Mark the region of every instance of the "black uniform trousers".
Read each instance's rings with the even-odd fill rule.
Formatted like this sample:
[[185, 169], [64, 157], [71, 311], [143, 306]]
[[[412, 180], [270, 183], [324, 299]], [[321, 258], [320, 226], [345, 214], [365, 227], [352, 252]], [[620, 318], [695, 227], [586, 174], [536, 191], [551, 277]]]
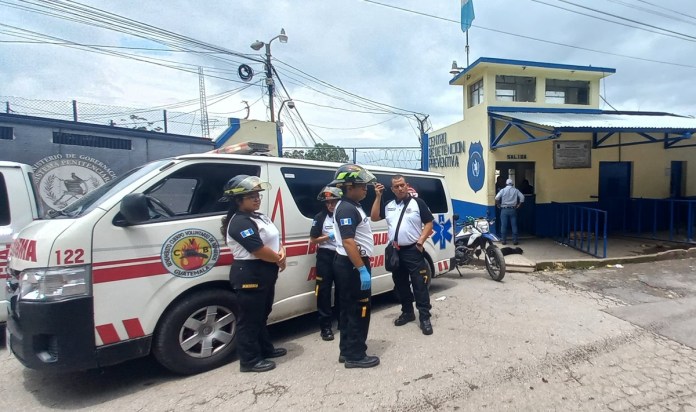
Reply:
[[340, 304], [338, 294], [338, 287], [336, 287], [334, 294], [334, 301], [336, 310], [332, 312], [332, 299], [331, 294], [335, 279], [333, 265], [336, 255], [336, 251], [325, 248], [318, 248], [316, 252], [316, 280], [315, 293], [317, 300], [317, 307], [319, 318], [319, 324], [321, 329], [331, 328], [334, 314], [339, 313]]
[[419, 313], [419, 320], [425, 320], [430, 319], [430, 312], [431, 306], [430, 302], [429, 289], [430, 280], [428, 276], [427, 263], [422, 252], [420, 252], [415, 244], [408, 246], [402, 246], [398, 249], [399, 259], [399, 269], [391, 274], [402, 306], [402, 312], [407, 313], [414, 313], [413, 305], [414, 299], [416, 308]]
[[241, 366], [250, 367], [263, 359], [274, 350], [266, 325], [273, 306], [275, 284], [277, 280], [279, 268], [277, 264], [260, 260], [235, 260], [232, 265], [230, 273], [230, 280], [235, 291], [239, 308], [237, 323], [237, 351]]
[[[347, 361], [355, 361], [363, 359], [366, 355], [367, 346], [366, 342], [369, 328], [371, 311], [371, 290], [361, 290], [360, 274], [348, 257], [337, 254], [334, 263], [334, 268], [340, 303], [340, 323], [341, 327], [339, 349], [340, 347], [340, 355], [344, 356]], [[367, 257], [361, 258], [367, 269], [371, 272], [370, 263]]]

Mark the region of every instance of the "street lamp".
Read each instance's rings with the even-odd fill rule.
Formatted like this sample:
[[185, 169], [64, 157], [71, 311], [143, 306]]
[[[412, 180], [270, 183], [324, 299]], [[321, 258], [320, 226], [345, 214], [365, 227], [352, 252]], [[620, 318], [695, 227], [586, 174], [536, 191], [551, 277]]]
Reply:
[[282, 101], [282, 102], [278, 112], [278, 119], [277, 123], [279, 127], [283, 127], [283, 123], [281, 120], [281, 113], [286, 103], [287, 103], [287, 107], [290, 109], [294, 109], [295, 108], [295, 104], [293, 100], [291, 99], [286, 99]]
[[284, 29], [281, 28], [281, 33], [265, 43], [257, 40], [250, 45], [252, 49], [257, 51], [265, 46], [266, 65], [266, 80], [269, 96], [269, 104], [271, 115], [271, 122], [275, 122], [274, 107], [273, 99], [274, 93], [274, 82], [272, 76], [271, 51], [270, 46], [273, 40], [277, 39], [282, 43], [287, 43], [288, 39]]
[[449, 73], [455, 76], [459, 74], [464, 68], [460, 67], [459, 68], [455, 59], [452, 63], [451, 69]]
[[282, 131], [283, 123], [281, 120], [281, 114], [283, 107], [287, 104], [288, 109], [295, 109], [295, 102], [291, 99], [286, 99], [282, 101], [282, 102], [278, 112], [278, 120], [276, 123], [277, 129], [276, 127], [277, 136], [278, 156], [282, 158]]

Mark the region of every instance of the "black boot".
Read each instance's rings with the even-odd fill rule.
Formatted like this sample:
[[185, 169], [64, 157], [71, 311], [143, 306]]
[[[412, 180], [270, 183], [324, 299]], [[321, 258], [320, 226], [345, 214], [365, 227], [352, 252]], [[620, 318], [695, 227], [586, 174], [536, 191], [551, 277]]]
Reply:
[[[356, 361], [351, 361], [346, 359], [344, 364], [345, 368], [370, 368], [379, 365], [380, 359], [376, 356], [367, 356], [367, 354], [364, 358]], [[339, 361], [340, 363], [340, 358]]]
[[402, 312], [400, 316], [396, 319], [395, 318], [394, 325], [397, 326], [401, 326], [406, 324], [415, 320], [415, 315], [414, 313], [410, 313]]
[[320, 333], [321, 337], [324, 341], [330, 341], [334, 340], [334, 335], [332, 329], [329, 327], [325, 327], [327, 328], [322, 328]]
[[255, 364], [251, 366], [240, 366], [240, 372], [263, 372], [271, 370], [275, 368], [276, 364], [272, 361], [266, 360], [267, 359], [262, 359]]
[[420, 321], [420, 330], [421, 328], [423, 334], [426, 335], [430, 335], [433, 333], [433, 329], [431, 323], [429, 319], [425, 319]]

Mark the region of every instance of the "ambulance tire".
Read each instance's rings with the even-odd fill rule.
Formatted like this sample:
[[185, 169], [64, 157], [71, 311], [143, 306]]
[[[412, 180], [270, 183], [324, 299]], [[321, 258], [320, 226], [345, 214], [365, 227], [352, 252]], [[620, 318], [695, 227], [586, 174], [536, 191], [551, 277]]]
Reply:
[[[228, 290], [220, 289], [208, 289], [195, 292], [174, 303], [164, 314], [160, 321], [154, 336], [152, 346], [152, 353], [160, 364], [174, 373], [185, 375], [200, 373], [225, 365], [231, 361], [236, 344], [236, 322], [239, 312], [234, 293]], [[199, 333], [211, 334], [219, 331], [226, 342], [212, 339], [214, 349], [211, 355], [200, 351], [194, 346], [187, 351], [182, 346], [192, 337], [191, 322], [204, 320], [206, 315], [211, 309], [216, 311], [215, 321], [207, 326], [201, 323]], [[221, 318], [227, 316], [227, 321]]]

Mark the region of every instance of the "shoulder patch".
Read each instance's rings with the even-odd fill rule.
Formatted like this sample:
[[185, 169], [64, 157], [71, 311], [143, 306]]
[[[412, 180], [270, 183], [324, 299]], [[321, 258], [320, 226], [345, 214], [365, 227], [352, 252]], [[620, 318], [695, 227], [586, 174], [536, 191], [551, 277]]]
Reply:
[[254, 230], [250, 228], [245, 230], [241, 232], [240, 231], [240, 235], [244, 238], [248, 237], [254, 234]]
[[312, 222], [312, 226], [316, 226], [317, 222], [317, 220], [313, 220]]
[[344, 218], [339, 220], [339, 225], [344, 226], [348, 225], [352, 225], [352, 218]]

